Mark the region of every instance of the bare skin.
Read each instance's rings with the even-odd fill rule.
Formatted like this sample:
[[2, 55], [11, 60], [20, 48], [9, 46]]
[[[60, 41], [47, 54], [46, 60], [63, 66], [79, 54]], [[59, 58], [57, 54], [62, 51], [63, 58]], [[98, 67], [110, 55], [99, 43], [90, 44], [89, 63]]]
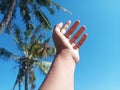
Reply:
[[64, 25], [61, 23], [57, 24], [54, 29], [53, 34], [53, 39], [57, 50], [56, 57], [55, 56], [54, 61], [48, 74], [46, 78], [40, 88], [40, 90], [74, 90], [74, 72], [76, 64], [77, 63], [78, 63], [80, 57], [79, 56], [79, 49], [87, 37], [87, 33], [83, 34], [82, 38], [76, 43], [75, 42], [79, 37], [84, 30], [85, 30], [85, 26], [82, 26], [74, 36], [70, 38], [71, 34], [72, 35], [76, 28], [80, 23], [81, 22], [77, 20], [73, 25], [67, 32], [67, 30], [71, 23], [71, 21], [66, 22], [66, 24]]

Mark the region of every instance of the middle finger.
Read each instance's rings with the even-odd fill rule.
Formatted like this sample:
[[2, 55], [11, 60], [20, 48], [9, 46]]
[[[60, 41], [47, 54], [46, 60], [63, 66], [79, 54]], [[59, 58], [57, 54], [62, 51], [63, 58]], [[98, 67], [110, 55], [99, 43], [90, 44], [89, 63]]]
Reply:
[[82, 26], [78, 32], [70, 39], [70, 42], [74, 43], [77, 38], [81, 35], [84, 30], [85, 30], [86, 26]]
[[80, 23], [80, 22], [81, 21], [77, 20], [70, 29], [70, 30], [66, 32], [65, 36], [68, 38], [69, 38], [69, 36], [73, 33], [76, 28]]

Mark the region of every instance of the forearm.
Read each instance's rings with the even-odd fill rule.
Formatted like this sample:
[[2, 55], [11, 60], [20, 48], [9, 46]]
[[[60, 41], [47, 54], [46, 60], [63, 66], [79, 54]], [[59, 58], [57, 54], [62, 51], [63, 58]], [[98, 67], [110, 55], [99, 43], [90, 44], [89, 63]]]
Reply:
[[68, 51], [64, 50], [60, 52], [58, 53], [60, 54], [57, 54], [50, 70], [49, 73], [41, 87], [40, 90], [49, 90], [47, 89], [52, 90], [74, 90], [74, 76], [75, 62], [73, 58]]

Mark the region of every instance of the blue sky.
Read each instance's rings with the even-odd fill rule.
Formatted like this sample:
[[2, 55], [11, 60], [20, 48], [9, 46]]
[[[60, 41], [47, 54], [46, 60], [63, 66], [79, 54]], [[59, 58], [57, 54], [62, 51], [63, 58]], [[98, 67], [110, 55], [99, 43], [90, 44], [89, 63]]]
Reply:
[[[72, 15], [65, 13], [61, 10], [58, 12], [53, 16], [49, 16], [50, 21], [52, 22], [52, 26], [53, 26], [57, 23], [62, 21], [64, 24], [67, 20], [71, 20], [73, 24], [75, 20], [79, 19], [81, 22], [80, 26], [78, 28], [82, 25], [86, 25], [86, 32], [88, 33], [88, 37], [84, 44], [80, 49], [80, 62], [77, 64], [75, 72], [75, 90], [120, 90], [120, 39], [120, 0], [73, 0], [66, 2], [68, 1], [60, 0], [52, 0], [72, 11]], [[14, 68], [13, 70], [13, 66], [15, 66], [14, 62], [4, 62], [0, 61], [0, 79], [1, 77], [0, 84], [0, 89], [3, 90], [9, 90], [13, 85], [16, 77], [17, 71], [16, 72]], [[12, 39], [7, 35], [2, 34], [0, 37], [0, 47], [4, 47], [11, 51], [17, 48], [15, 46], [11, 41]], [[38, 81], [36, 82], [38, 87], [44, 78], [45, 76], [39, 72], [37, 70]], [[34, 89], [37, 90], [37, 89], [38, 88]]]

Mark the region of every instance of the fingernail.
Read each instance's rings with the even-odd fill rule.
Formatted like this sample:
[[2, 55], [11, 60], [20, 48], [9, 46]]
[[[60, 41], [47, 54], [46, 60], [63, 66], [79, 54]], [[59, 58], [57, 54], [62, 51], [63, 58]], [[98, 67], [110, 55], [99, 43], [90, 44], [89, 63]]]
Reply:
[[87, 35], [89, 34], [85, 33], [86, 36], [89, 36]]
[[81, 26], [84, 27], [86, 30], [86, 26], [85, 25]]
[[62, 24], [62, 22], [58, 23], [61, 24]]
[[76, 20], [76, 22], [80, 23], [80, 20]]
[[71, 20], [68, 20], [69, 23], [71, 23]]
[[62, 26], [64, 24], [61, 22], [58, 24]]

